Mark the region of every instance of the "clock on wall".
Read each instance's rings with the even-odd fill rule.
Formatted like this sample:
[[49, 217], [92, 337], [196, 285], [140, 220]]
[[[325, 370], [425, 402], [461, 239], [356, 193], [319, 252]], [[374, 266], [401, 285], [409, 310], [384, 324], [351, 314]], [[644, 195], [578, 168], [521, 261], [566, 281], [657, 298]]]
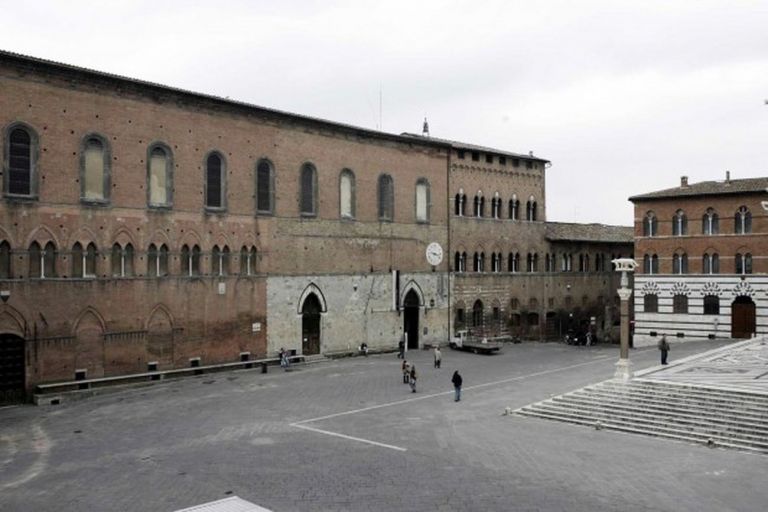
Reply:
[[440, 244], [436, 242], [432, 242], [427, 246], [426, 251], [426, 256], [427, 260], [430, 265], [435, 266], [439, 265], [442, 261], [443, 257], [443, 250]]

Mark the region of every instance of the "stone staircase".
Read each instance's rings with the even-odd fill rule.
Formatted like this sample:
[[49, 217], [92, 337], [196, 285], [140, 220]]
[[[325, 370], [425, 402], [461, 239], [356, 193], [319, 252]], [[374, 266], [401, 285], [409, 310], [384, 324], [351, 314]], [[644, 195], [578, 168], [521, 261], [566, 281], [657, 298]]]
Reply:
[[753, 451], [768, 454], [768, 394], [640, 379], [627, 382], [607, 381], [523, 407], [512, 412], [520, 415], [541, 418], [606, 429], [681, 440], [713, 446]]

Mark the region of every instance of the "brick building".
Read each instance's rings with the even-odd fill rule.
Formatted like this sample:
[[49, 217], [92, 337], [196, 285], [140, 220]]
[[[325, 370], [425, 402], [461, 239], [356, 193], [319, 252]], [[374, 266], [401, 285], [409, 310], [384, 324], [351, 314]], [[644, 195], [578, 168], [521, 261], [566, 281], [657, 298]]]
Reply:
[[[545, 223], [545, 159], [415, 135], [394, 135], [265, 108], [0, 51], [0, 126], [2, 130], [3, 194], [0, 211], [0, 388], [8, 397], [45, 382], [116, 375], [234, 361], [275, 353], [281, 346], [307, 355], [352, 350], [363, 340], [373, 349], [391, 349], [405, 332], [411, 347], [448, 340], [455, 325], [462, 327], [471, 304], [476, 334], [503, 335], [511, 329], [539, 338], [555, 330], [545, 321], [559, 311], [611, 306], [616, 283], [607, 262], [608, 253], [631, 253], [631, 235], [623, 228]], [[438, 243], [445, 256], [440, 263], [426, 261], [425, 249]], [[582, 258], [578, 275], [573, 259]]]
[[635, 211], [635, 251], [639, 265], [635, 277], [635, 342], [652, 343], [663, 333], [681, 340], [722, 337], [743, 338], [768, 332], [766, 293], [768, 289], [768, 220], [765, 213], [768, 196], [768, 178], [738, 179], [733, 181], [727, 172], [725, 181], [709, 181], [689, 184], [687, 176], [681, 177], [681, 186], [631, 197]]

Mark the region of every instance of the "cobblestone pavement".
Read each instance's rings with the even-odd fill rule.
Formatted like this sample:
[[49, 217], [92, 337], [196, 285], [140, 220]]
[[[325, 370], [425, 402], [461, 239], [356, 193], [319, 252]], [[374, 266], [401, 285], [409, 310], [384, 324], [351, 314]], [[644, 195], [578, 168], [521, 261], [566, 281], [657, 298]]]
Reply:
[[[612, 377], [618, 354], [616, 346], [575, 347], [558, 344], [507, 345], [501, 355], [485, 356], [444, 350], [443, 369], [433, 369], [430, 352], [409, 353], [420, 375], [417, 394], [402, 383], [399, 360], [392, 354], [332, 361], [263, 375], [256, 370], [213, 374], [162, 383], [53, 407], [15, 407], [0, 409], [0, 511], [170, 511], [234, 495], [275, 511], [765, 511], [768, 497], [765, 488], [768, 457], [501, 414], [506, 406], [514, 408]], [[659, 354], [655, 347], [631, 351], [636, 370], [657, 364]], [[721, 341], [675, 345], [674, 358], [723, 345]], [[450, 378], [455, 368], [462, 372], [465, 384], [462, 402], [454, 403]]]
[[709, 352], [704, 355], [692, 356], [683, 361], [668, 366], [649, 369], [642, 374], [644, 379], [704, 385], [768, 395], [768, 338], [762, 337], [726, 346], [719, 350]]

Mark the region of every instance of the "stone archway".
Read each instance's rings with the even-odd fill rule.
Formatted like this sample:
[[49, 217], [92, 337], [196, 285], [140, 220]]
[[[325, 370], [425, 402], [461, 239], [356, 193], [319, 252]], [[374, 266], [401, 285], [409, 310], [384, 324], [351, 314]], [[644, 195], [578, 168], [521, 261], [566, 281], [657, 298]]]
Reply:
[[756, 307], [754, 301], [748, 296], [743, 295], [736, 297], [731, 306], [731, 338], [750, 338], [756, 330]]
[[24, 401], [26, 389], [25, 346], [25, 339], [13, 334], [3, 333], [0, 336], [0, 404], [17, 403]]
[[419, 345], [419, 329], [420, 299], [416, 290], [411, 288], [405, 296], [403, 303], [404, 316], [404, 332], [407, 336], [407, 347], [409, 350], [414, 349], [418, 349]]

